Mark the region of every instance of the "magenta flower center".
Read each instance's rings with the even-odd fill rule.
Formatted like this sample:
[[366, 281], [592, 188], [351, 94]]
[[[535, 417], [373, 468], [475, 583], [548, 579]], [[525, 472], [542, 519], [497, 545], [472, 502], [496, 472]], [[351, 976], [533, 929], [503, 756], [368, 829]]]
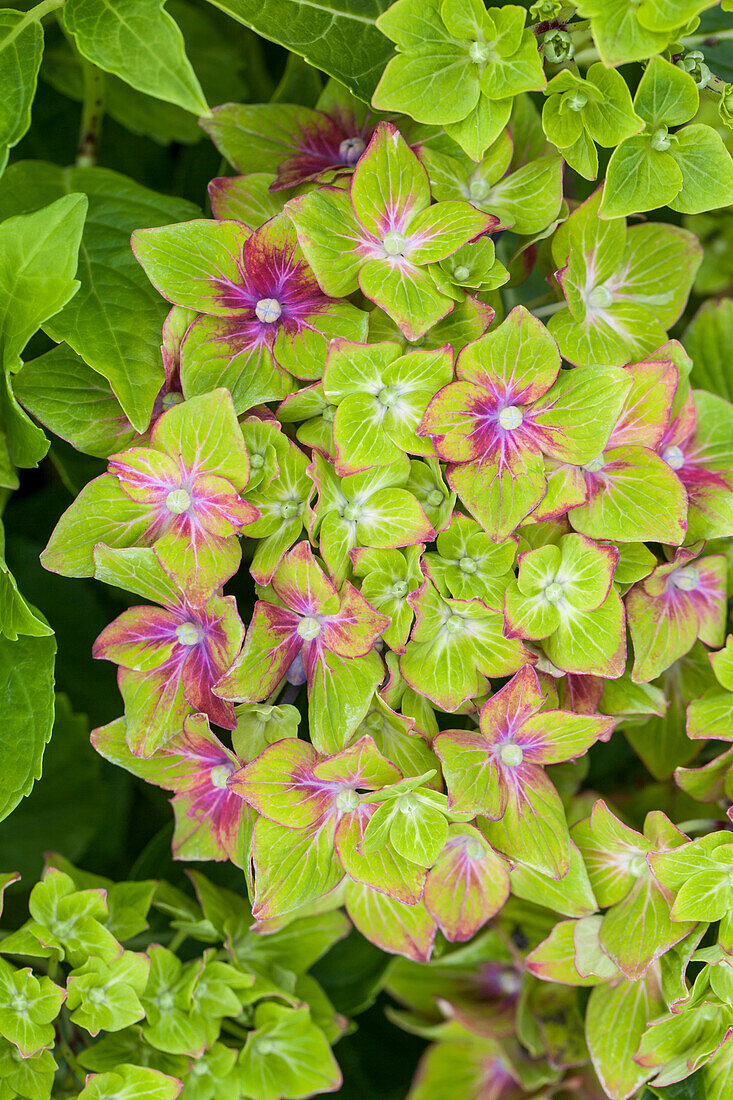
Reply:
[[499, 749], [499, 756], [502, 763], [510, 767], [515, 767], [522, 763], [523, 757], [523, 751], [520, 745], [513, 743], [503, 743]]
[[192, 499], [190, 493], [184, 489], [180, 488], [170, 491], [166, 498], [166, 506], [169, 511], [175, 514], [181, 514], [189, 510], [192, 503]]

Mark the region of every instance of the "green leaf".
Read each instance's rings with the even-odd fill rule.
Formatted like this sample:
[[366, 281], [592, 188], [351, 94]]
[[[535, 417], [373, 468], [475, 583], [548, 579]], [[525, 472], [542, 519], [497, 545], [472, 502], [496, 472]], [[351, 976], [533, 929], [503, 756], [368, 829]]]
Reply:
[[83, 855], [93, 837], [99, 832], [108, 803], [109, 789], [102, 779], [101, 761], [89, 743], [89, 724], [85, 717], [74, 713], [66, 696], [57, 693], [52, 736], [43, 756], [43, 773], [30, 795], [16, 809], [6, 823], [0, 825], [0, 847], [4, 854], [4, 862], [18, 868], [25, 877], [38, 877], [43, 867], [43, 853], [54, 847], [60, 847], [73, 860]]
[[51, 351], [26, 363], [14, 381], [14, 392], [23, 406], [55, 434], [85, 453], [105, 458], [115, 452], [124, 450], [136, 433], [106, 378], [91, 368], [67, 345], [61, 344]]
[[145, 1011], [139, 999], [145, 988], [150, 964], [147, 956], [126, 950], [119, 957], [108, 962], [92, 957], [69, 974], [67, 981], [67, 1004], [73, 1022], [95, 1036], [102, 1029], [108, 1031], [118, 1031], [144, 1018]]
[[28, 130], [31, 120], [31, 109], [36, 90], [37, 78], [43, 53], [44, 37], [38, 7], [27, 12], [0, 10], [0, 86], [3, 90], [0, 106], [0, 149], [16, 145]]
[[720, 135], [712, 127], [700, 124], [692, 124], [677, 133], [670, 151], [681, 173], [682, 185], [679, 194], [668, 204], [670, 208], [685, 214], [695, 214], [733, 204], [733, 160]]
[[362, 884], [349, 882], [346, 892], [346, 907], [350, 918], [360, 932], [384, 951], [405, 956], [418, 962], [426, 962], [431, 955], [436, 929], [435, 922], [422, 902], [408, 905]]
[[90, 1075], [79, 1095], [79, 1100], [175, 1100], [180, 1091], [181, 1081], [156, 1070], [133, 1065], [118, 1065], [113, 1072]]
[[89, 198], [89, 212], [79, 254], [79, 291], [64, 309], [42, 327], [54, 341], [65, 341], [88, 365], [108, 379], [126, 414], [138, 432], [147, 431], [154, 400], [165, 379], [160, 354], [161, 330], [167, 307], [147, 280], [130, 250], [130, 233], [136, 229], [194, 217], [198, 212], [193, 204], [148, 190], [126, 177], [103, 168], [63, 168], [39, 161], [22, 161], [12, 165], [0, 181], [0, 218], [32, 211], [71, 191], [85, 192]]
[[210, 0], [215, 6], [264, 37], [302, 56], [311, 64], [339, 80], [358, 97], [369, 102], [378, 80], [392, 51], [391, 45], [375, 25], [377, 17], [389, 6], [389, 0], [308, 0], [307, 4], [299, 0]]
[[262, 1100], [278, 1100], [283, 1096], [299, 1097], [322, 1094], [338, 1089], [341, 1083], [341, 1074], [323, 1032], [313, 1023], [307, 1006], [296, 1009], [270, 1002], [257, 1006], [254, 1018], [254, 1028], [239, 1056], [238, 1063], [240, 1085], [245, 1092]]
[[634, 105], [636, 112], [651, 129], [663, 126], [678, 126], [690, 121], [697, 112], [699, 100], [699, 93], [694, 81], [690, 74], [660, 57], [653, 57], [647, 66], [635, 94]]
[[704, 302], [684, 332], [683, 340], [685, 348], [692, 359], [692, 368], [690, 376], [691, 385], [707, 390], [729, 401], [733, 401], [733, 379], [728, 368], [726, 348], [733, 337], [733, 302], [728, 297]]
[[670, 152], [661, 151], [653, 146], [647, 133], [628, 138], [615, 149], [609, 162], [600, 213], [603, 218], [611, 219], [628, 215], [637, 211], [645, 211], [671, 204], [682, 188], [682, 173]]
[[612, 1098], [625, 1098], [634, 1094], [651, 1072], [632, 1061], [649, 1020], [664, 1010], [655, 975], [634, 982], [622, 979], [617, 982], [597, 986], [591, 993], [586, 1014], [586, 1034], [591, 1060], [606, 1093]]
[[0, 636], [0, 694], [4, 701], [0, 716], [0, 758], [4, 761], [0, 775], [0, 821], [8, 816], [22, 798], [31, 792], [34, 780], [40, 778], [44, 748], [51, 735], [54, 711], [53, 673], [56, 645], [53, 637], [40, 638], [20, 637], [14, 642]]
[[140, 504], [131, 500], [122, 490], [117, 479], [111, 475], [103, 474], [86, 485], [60, 519], [41, 557], [43, 567], [67, 576], [93, 576], [95, 572], [93, 549], [98, 542], [113, 548], [135, 546], [148, 527], [148, 518]]
[[43, 637], [54, 633], [44, 620], [38, 617], [34, 610], [25, 600], [19, 591], [14, 578], [7, 566], [4, 557], [4, 547], [5, 541], [2, 523], [0, 523], [0, 634], [12, 641], [16, 641], [19, 635]]
[[35, 213], [19, 217], [9, 217], [0, 224], [0, 247], [4, 262], [0, 280], [0, 304], [2, 323], [0, 330], [0, 359], [6, 370], [16, 371], [20, 365], [18, 360], [27, 342], [43, 322], [49, 320], [63, 308], [80, 286], [75, 279], [80, 239], [88, 202], [82, 194], [68, 194]]
[[65, 28], [72, 35], [81, 54], [104, 71], [117, 75], [138, 90], [180, 106], [196, 115], [208, 114], [209, 109], [197, 78], [186, 56], [183, 37], [175, 21], [163, 8], [163, 0], [76, 0], [68, 0], [63, 7], [62, 17]]

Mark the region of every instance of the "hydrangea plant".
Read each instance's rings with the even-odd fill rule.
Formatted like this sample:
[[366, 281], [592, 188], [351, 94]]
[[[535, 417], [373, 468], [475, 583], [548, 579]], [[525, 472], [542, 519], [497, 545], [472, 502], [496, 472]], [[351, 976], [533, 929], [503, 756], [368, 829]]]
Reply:
[[[463, 0], [177, 3], [49, 0], [0, 12], [0, 82], [12, 89], [0, 109], [0, 488], [8, 507], [8, 565], [0, 553], [0, 679], [9, 703], [0, 718], [0, 820], [19, 804], [17, 845], [55, 801], [83, 823], [18, 887], [13, 871], [0, 877], [12, 903], [0, 931], [0, 1099], [296, 1100], [339, 1090], [343, 1080], [331, 1047], [347, 1033], [345, 1095], [388, 1095], [383, 1081], [372, 1087], [348, 1019], [373, 1006], [423, 1043], [418, 1070], [401, 1063], [407, 1100], [729, 1100], [733, 1093], [733, 420], [731, 271], [733, 5], [706, 0], [539, 0], [530, 6]], [[10, 153], [29, 128], [46, 20], [39, 112], [48, 93], [83, 98], [81, 146], [73, 169]], [[139, 136], [140, 179], [177, 164], [159, 193], [97, 163], [104, 98], [110, 117]], [[124, 882], [77, 869], [85, 843], [83, 808], [110, 790], [94, 811], [111, 824], [89, 866], [113, 862]], [[59, 627], [59, 684], [91, 712], [91, 733], [59, 693], [54, 734], [53, 629]], [[37, 499], [22, 538], [12, 533], [18, 510]], [[114, 847], [123, 817], [134, 848]], [[49, 607], [33, 566], [48, 570]]]

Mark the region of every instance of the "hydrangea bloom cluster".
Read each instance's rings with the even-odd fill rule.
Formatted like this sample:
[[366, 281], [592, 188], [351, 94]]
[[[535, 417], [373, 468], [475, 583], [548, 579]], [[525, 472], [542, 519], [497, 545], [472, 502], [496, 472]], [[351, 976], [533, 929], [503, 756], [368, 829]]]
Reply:
[[[153, 286], [170, 303], [167, 382], [143, 434], [109, 426], [107, 471], [86, 485], [59, 522], [42, 557], [47, 568], [67, 576], [93, 576], [146, 602], [127, 607], [99, 636], [94, 656], [116, 663], [125, 716], [92, 733], [101, 755], [173, 794], [175, 858], [232, 861], [243, 870], [254, 917], [263, 931], [343, 907], [360, 933], [399, 959], [388, 980], [408, 1026], [436, 1039], [411, 1097], [428, 1100], [455, 1071], [464, 1097], [572, 1094], [621, 1100], [702, 1072], [709, 1100], [726, 1100], [733, 1078], [733, 852], [725, 809], [733, 798], [733, 756], [714, 741], [733, 741], [733, 651], [726, 634], [733, 510], [733, 405], [694, 383], [694, 360], [670, 331], [682, 314], [703, 254], [688, 228], [625, 217], [663, 204], [685, 215], [699, 210], [688, 132], [699, 127], [694, 77], [655, 55], [632, 97], [616, 70], [610, 4], [583, 3], [601, 54], [584, 76], [565, 68], [547, 81], [537, 40], [519, 7], [399, 0], [379, 21], [396, 48], [375, 95], [373, 116], [332, 83], [318, 108], [220, 106], [205, 127], [238, 174], [211, 182], [211, 218], [136, 231], [131, 247]], [[589, 764], [622, 729], [655, 780], [676, 779], [681, 801], [650, 802], [637, 830], [585, 780]], [[644, 3], [635, 5], [639, 58], [661, 50], [703, 5]], [[604, 185], [562, 195], [563, 160], [586, 179], [597, 175], [599, 146], [615, 147]], [[195, 1040], [172, 1055], [219, 1051], [203, 1019]], [[664, 195], [640, 192], [649, 160], [668, 181]], [[552, 302], [534, 303], [534, 276], [548, 279]], [[733, 174], [727, 163], [719, 202], [733, 198]], [[169, 980], [190, 999], [197, 989], [177, 973]], [[276, 1030], [282, 1023], [270, 1004], [260, 1026]], [[526, 93], [545, 91], [542, 119]]]

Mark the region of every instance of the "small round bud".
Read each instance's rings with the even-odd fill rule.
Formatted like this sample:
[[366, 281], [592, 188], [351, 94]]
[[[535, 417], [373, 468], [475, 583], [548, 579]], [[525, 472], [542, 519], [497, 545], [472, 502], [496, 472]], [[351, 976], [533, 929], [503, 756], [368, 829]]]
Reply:
[[683, 452], [679, 446], [673, 445], [669, 445], [662, 453], [663, 460], [675, 471], [681, 469], [685, 462], [685, 457]]
[[306, 641], [314, 640], [322, 632], [322, 624], [315, 616], [306, 616], [300, 622], [297, 627], [297, 634]]
[[445, 501], [445, 495], [441, 490], [436, 488], [427, 493], [426, 502], [430, 507], [437, 508]]
[[183, 489], [176, 489], [168, 493], [166, 499], [166, 506], [169, 511], [175, 514], [182, 514], [190, 509], [192, 502], [191, 496], [187, 490]]
[[463, 618], [459, 615], [452, 614], [445, 622], [444, 626], [446, 631], [452, 634], [458, 634], [463, 632], [465, 628], [465, 623]]
[[688, 566], [677, 569], [671, 575], [672, 584], [678, 589], [684, 591], [693, 591], [699, 586], [700, 580], [700, 576], [698, 570], [693, 566]]
[[517, 406], [511, 405], [502, 409], [499, 413], [498, 420], [500, 427], [506, 430], [513, 430], [521, 426], [523, 419], [523, 414], [521, 408]]
[[453, 276], [456, 282], [463, 283], [469, 278], [471, 273], [469, 267], [465, 265], [457, 265], [453, 271]]
[[356, 522], [361, 518], [362, 509], [359, 504], [352, 502], [344, 506], [343, 517], [347, 522]]
[[408, 591], [408, 585], [406, 581], [402, 580], [398, 580], [393, 583], [392, 588], [392, 594], [394, 598], [401, 599], [405, 597]]
[[280, 505], [280, 513], [283, 518], [288, 520], [296, 518], [302, 513], [302, 503], [295, 501], [286, 501]]
[[188, 646], [193, 646], [198, 644], [202, 641], [204, 634], [202, 626], [198, 623], [189, 621], [179, 624], [176, 628], [175, 632], [177, 640], [181, 645]]
[[259, 321], [266, 324], [270, 324], [275, 322], [281, 317], [282, 309], [280, 302], [276, 299], [272, 298], [264, 298], [257, 301], [255, 308], [256, 315]]
[[382, 238], [382, 245], [387, 256], [399, 256], [403, 255], [406, 242], [404, 235], [396, 231], [390, 231]]
[[569, 109], [579, 113], [588, 103], [587, 97], [582, 91], [575, 91], [567, 94], [567, 102]]
[[398, 400], [399, 396], [394, 388], [394, 387], [387, 386], [382, 388], [378, 395], [378, 401], [386, 408], [392, 407]]
[[613, 303], [613, 295], [610, 289], [604, 285], [600, 285], [591, 290], [587, 300], [589, 306], [593, 309], [602, 309], [610, 307]]
[[338, 792], [336, 796], [336, 806], [342, 812], [346, 813], [355, 811], [360, 806], [360, 799], [355, 789], [347, 788]]
[[482, 64], [488, 60], [490, 52], [488, 45], [484, 42], [475, 41], [470, 44], [469, 51], [469, 55], [472, 61], [478, 65]]
[[701, 89], [707, 86], [711, 77], [711, 71], [705, 62], [703, 53], [698, 50], [693, 50], [686, 53], [676, 61], [676, 65], [691, 75], [697, 87]]
[[501, 745], [499, 749], [499, 757], [503, 764], [510, 767], [515, 767], [522, 763], [523, 757], [523, 751], [520, 745], [508, 742]]
[[667, 151], [671, 146], [671, 140], [666, 127], [660, 127], [652, 133], [651, 142], [652, 148], [658, 151]]
[[551, 602], [554, 603], [560, 599], [563, 595], [563, 585], [553, 581], [545, 588], [544, 593], [546, 599]]
[[212, 785], [219, 789], [227, 789], [227, 781], [232, 772], [230, 765], [223, 764], [218, 765], [211, 769], [210, 778]]
[[262, 468], [264, 464], [264, 456], [258, 453], [254, 453], [250, 455], [250, 466], [252, 470], [257, 470]]
[[570, 34], [559, 29], [555, 29], [546, 33], [543, 40], [544, 55], [547, 60], [554, 64], [560, 64], [574, 57], [575, 48]]
[[347, 166], [352, 167], [356, 164], [366, 148], [366, 144], [363, 138], [357, 136], [345, 139], [339, 144], [339, 159]]
[[462, 572], [466, 574], [472, 575], [476, 573], [478, 569], [478, 562], [474, 559], [468, 556], [465, 556], [459, 560], [459, 567]]
[[468, 193], [468, 199], [472, 202], [482, 202], [487, 198], [491, 190], [491, 185], [487, 180], [481, 177], [476, 177], [469, 182]]

